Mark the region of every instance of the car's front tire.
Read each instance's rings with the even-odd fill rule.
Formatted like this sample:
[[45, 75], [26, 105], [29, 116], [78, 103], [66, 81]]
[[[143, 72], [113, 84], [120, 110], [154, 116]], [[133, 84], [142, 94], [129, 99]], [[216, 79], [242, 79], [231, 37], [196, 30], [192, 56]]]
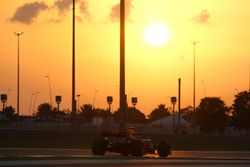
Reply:
[[92, 144], [92, 153], [95, 155], [104, 155], [106, 153], [107, 141], [103, 139], [97, 139], [99, 140], [95, 140]]
[[159, 143], [157, 149], [158, 153], [160, 157], [167, 157], [170, 153], [171, 155], [171, 151], [170, 146], [167, 141], [162, 141], [160, 142]]

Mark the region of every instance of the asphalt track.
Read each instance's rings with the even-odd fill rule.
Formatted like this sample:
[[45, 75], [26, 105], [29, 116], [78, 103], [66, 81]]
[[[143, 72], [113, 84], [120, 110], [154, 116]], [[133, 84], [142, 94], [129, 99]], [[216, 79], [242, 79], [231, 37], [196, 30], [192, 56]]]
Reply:
[[[0, 158], [9, 157], [94, 157], [90, 149], [61, 149], [41, 148], [0, 148]], [[172, 153], [168, 158], [210, 158], [229, 159], [249, 159], [250, 161], [250, 151], [172, 151]], [[120, 154], [113, 153], [107, 152], [105, 157], [121, 157]], [[144, 157], [157, 157], [157, 155], [153, 154], [149, 154], [151, 155], [147, 155]]]
[[56, 167], [60, 166], [65, 167], [83, 167], [87, 166], [90, 167], [114, 167], [118, 166], [120, 167], [131, 166], [136, 167], [151, 166], [155, 167], [166, 166], [173, 166], [177, 167], [182, 166], [186, 167], [190, 166], [205, 167], [214, 166], [225, 167], [223, 166], [232, 167], [240, 166], [243, 167], [250, 167], [250, 152], [236, 151], [173, 151], [171, 156], [164, 158], [160, 158], [158, 155], [154, 154], [147, 155], [143, 157], [124, 157], [114, 153], [108, 153], [104, 156], [92, 156], [91, 150], [85, 149], [59, 149], [29, 148], [31, 149], [23, 148], [0, 148], [0, 166], [9, 166], [13, 167], [18, 166], [40, 167], [41, 166], [52, 167]]

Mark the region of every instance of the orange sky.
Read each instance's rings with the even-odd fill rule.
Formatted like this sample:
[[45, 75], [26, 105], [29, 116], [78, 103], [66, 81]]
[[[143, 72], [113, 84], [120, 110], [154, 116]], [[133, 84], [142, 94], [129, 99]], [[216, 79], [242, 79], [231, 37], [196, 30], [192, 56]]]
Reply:
[[[193, 48], [190, 41], [198, 40], [196, 56], [196, 77], [197, 105], [204, 96], [212, 96], [221, 97], [230, 106], [236, 91], [248, 90], [249, 86], [250, 40], [250, 19], [249, 0], [223, 0], [217, 1], [201, 0], [127, 0], [126, 49], [126, 89], [129, 105], [131, 96], [137, 96], [139, 102], [137, 107], [147, 115], [158, 105], [162, 103], [170, 106], [170, 96], [177, 96], [177, 89], [178, 78], [182, 78], [182, 107], [192, 105], [193, 77]], [[53, 101], [55, 95], [62, 95], [63, 100], [61, 108], [70, 108], [71, 102], [71, 58], [72, 24], [70, 6], [62, 0], [13, 0], [2, 2], [0, 7], [1, 41], [0, 57], [1, 55], [0, 74], [1, 79], [0, 88], [0, 93], [6, 93], [10, 88], [8, 104], [16, 107], [17, 49], [17, 37], [12, 33], [17, 30], [25, 32], [20, 39], [21, 44], [20, 53], [20, 112], [22, 116], [30, 113], [31, 94], [38, 91], [36, 104], [49, 102], [49, 95], [48, 80], [44, 76], [49, 75], [51, 82]], [[81, 95], [79, 104], [88, 103], [93, 104], [97, 107], [107, 108], [106, 96], [110, 95], [114, 96], [113, 110], [118, 108], [119, 78], [119, 28], [117, 12], [119, 0], [82, 0], [77, 5], [76, 42], [76, 93]], [[171, 39], [162, 46], [152, 46], [146, 42], [143, 35], [146, 27], [157, 21], [168, 26], [171, 32]], [[98, 91], [94, 100], [96, 89]]]

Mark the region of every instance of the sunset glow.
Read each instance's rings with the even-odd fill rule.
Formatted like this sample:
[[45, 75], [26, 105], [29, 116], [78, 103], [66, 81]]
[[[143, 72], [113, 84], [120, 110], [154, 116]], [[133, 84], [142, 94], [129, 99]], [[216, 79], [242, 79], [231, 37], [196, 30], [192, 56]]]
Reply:
[[170, 40], [170, 32], [166, 26], [162, 24], [156, 23], [154, 24], [152, 24], [146, 28], [145, 33], [145, 38], [148, 43], [152, 45], [156, 45], [157, 46], [162, 45]]
[[[169, 96], [178, 96], [178, 77], [182, 80], [181, 91], [182, 108], [193, 104], [193, 46], [190, 41], [199, 41], [196, 47], [196, 101], [197, 107], [205, 93], [207, 97], [220, 97], [227, 105], [231, 105], [236, 93], [249, 88], [250, 22], [250, 0], [231, 1], [227, 0], [214, 1], [208, 0], [203, 1], [198, 0], [175, 1], [171, 0], [126, 0], [125, 54], [126, 78], [126, 93], [129, 106], [132, 106], [130, 97], [138, 97], [138, 103], [136, 107], [147, 115], [159, 104], [164, 104], [168, 107], [172, 106]], [[8, 93], [8, 105], [17, 106], [16, 98], [17, 92], [17, 36], [12, 33], [17, 31], [24, 32], [20, 37], [20, 115], [30, 115], [29, 107], [37, 109], [37, 105], [46, 102], [50, 102], [50, 92], [48, 88], [48, 80], [44, 76], [49, 75], [50, 79], [53, 104], [56, 105], [55, 96], [62, 95], [61, 109], [71, 109], [72, 43], [72, 6], [69, 0], [43, 0], [39, 1], [21, 0], [5, 0], [1, 2], [0, 13], [1, 36], [0, 63], [0, 94]], [[76, 6], [76, 50], [75, 54], [76, 70], [76, 94], [80, 94], [80, 105], [94, 103], [96, 107], [107, 108], [106, 96], [113, 96], [112, 111], [118, 110], [119, 102], [119, 57], [120, 51], [119, 0], [78, 0]], [[30, 104], [32, 95], [36, 92], [40, 92], [36, 97], [36, 105]]]

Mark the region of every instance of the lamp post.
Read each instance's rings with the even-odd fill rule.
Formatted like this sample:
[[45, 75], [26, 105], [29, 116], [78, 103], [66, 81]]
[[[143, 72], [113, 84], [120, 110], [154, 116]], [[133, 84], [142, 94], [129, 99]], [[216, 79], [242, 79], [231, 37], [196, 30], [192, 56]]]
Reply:
[[[35, 113], [35, 109], [36, 105], [35, 107], [36, 103], [36, 99], [37, 97], [36, 96], [41, 92], [34, 92], [36, 93], [31, 93], [30, 102], [29, 110], [29, 114], [30, 116], [34, 114]], [[33, 96], [34, 98], [34, 103], [33, 100]], [[33, 107], [32, 109], [32, 105], [33, 103]]]
[[138, 102], [138, 98], [136, 97], [132, 97], [131, 100], [132, 104], [134, 107], [135, 108], [137, 107], [135, 107], [137, 103]]
[[195, 88], [196, 84], [195, 86], [196, 79], [195, 76], [196, 78], [195, 74], [196, 76], [195, 66], [196, 62], [195, 61], [196, 51], [195, 53], [196, 49], [196, 44], [200, 43], [197, 41], [192, 41], [191, 44], [193, 44], [193, 112], [197, 111], [196, 110], [195, 99], [196, 101], [196, 92]]
[[173, 106], [173, 130], [175, 126], [175, 105], [177, 101], [177, 98], [175, 97], [171, 97], [171, 102]]
[[125, 90], [125, 0], [120, 0], [120, 86], [120, 100], [119, 107], [121, 112], [120, 119], [120, 130], [124, 129], [126, 127], [127, 121], [127, 102]]
[[37, 95], [41, 93], [40, 92], [37, 92], [33, 93], [34, 97], [33, 108], [32, 115], [34, 115], [35, 111], [36, 104], [37, 96]]
[[72, 12], [73, 12], [72, 14], [73, 18], [72, 31], [72, 117], [73, 121], [74, 121], [76, 114], [76, 108], [75, 91], [75, 0], [72, 0], [73, 5]]
[[7, 101], [7, 94], [1, 94], [1, 100], [3, 104], [3, 108], [2, 110], [3, 112], [5, 108], [5, 104]]
[[80, 96], [82, 95], [78, 94], [76, 95], [77, 97], [77, 110], [76, 111], [80, 112]]
[[31, 96], [29, 108], [29, 115], [31, 115], [32, 105], [34, 93], [31, 93]]
[[111, 106], [113, 101], [113, 97], [111, 96], [107, 96], [107, 102], [109, 106], [108, 110], [109, 110], [110, 113], [111, 111]]
[[19, 38], [21, 34], [22, 36], [23, 32], [18, 31], [13, 33], [15, 34], [13, 35], [17, 35], [17, 46], [18, 44], [17, 51], [17, 115], [18, 117], [20, 112], [19, 107], [19, 101], [20, 99], [19, 100], [20, 89], [19, 91], [20, 83], [20, 61], [19, 63], [20, 59], [19, 61], [20, 53], [20, 49]]
[[60, 110], [60, 104], [62, 100], [62, 96], [55, 96], [55, 98], [57, 105], [57, 109], [59, 113]]
[[181, 78], [179, 78], [178, 81], [178, 127], [180, 127], [181, 119]]
[[51, 84], [49, 75], [45, 76], [48, 80], [49, 91], [50, 97], [50, 102], [51, 108], [53, 106], [52, 103], [52, 95]]
[[250, 91], [250, 55], [249, 57], [249, 79], [248, 77], [249, 81], [249, 86], [248, 84], [249, 88], [249, 93]]

